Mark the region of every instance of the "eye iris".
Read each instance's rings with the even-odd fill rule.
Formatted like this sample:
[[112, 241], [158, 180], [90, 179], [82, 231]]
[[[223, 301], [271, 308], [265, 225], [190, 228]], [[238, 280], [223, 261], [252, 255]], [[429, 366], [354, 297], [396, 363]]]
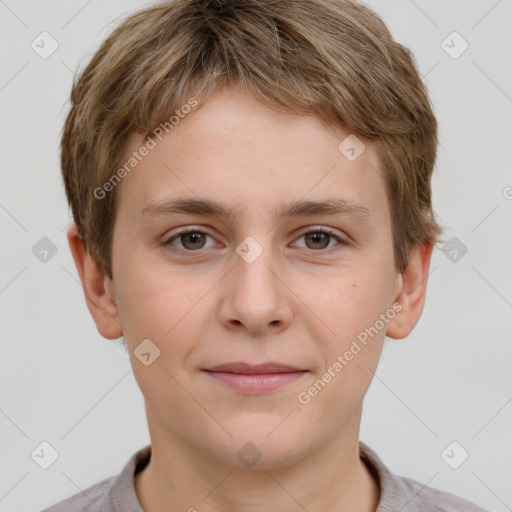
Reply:
[[[203, 247], [205, 242], [204, 235], [203, 233], [197, 232], [188, 232], [190, 233], [185, 233], [181, 235], [181, 240], [184, 246], [190, 249], [196, 249], [201, 248]], [[196, 245], [200, 237], [203, 237], [202, 243], [200, 243], [198, 247], [198, 245]], [[187, 245], [187, 241], [191, 241], [192, 247], [188, 246]]]
[[326, 233], [318, 232], [313, 232], [305, 234], [306, 240], [311, 241], [315, 244], [321, 243], [321, 247], [313, 247], [319, 249], [317, 248], [323, 249], [328, 246], [330, 237], [330, 235]]
[[[203, 247], [205, 243], [204, 233], [200, 232], [192, 231], [191, 232], [181, 233], [180, 238], [183, 246], [190, 250], [199, 249]], [[325, 249], [329, 244], [331, 234], [320, 231], [312, 231], [304, 235], [307, 241], [309, 247], [312, 243], [314, 249]]]

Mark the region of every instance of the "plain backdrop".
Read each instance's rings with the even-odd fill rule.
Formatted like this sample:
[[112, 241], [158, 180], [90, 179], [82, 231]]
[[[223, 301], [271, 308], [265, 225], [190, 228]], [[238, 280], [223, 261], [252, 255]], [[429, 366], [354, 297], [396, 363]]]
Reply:
[[[503, 512], [512, 508], [512, 271], [511, 219], [512, 215], [512, 59], [512, 2], [508, 0], [386, 0], [368, 2], [385, 20], [397, 40], [412, 49], [430, 91], [440, 129], [439, 157], [433, 179], [434, 208], [441, 222], [448, 228], [444, 236], [450, 246], [439, 245], [434, 251], [424, 314], [412, 334], [406, 340], [387, 340], [378, 370], [365, 400], [360, 439], [373, 448], [394, 472], [471, 500], [490, 511]], [[120, 342], [101, 338], [88, 312], [65, 235], [70, 218], [60, 177], [58, 145], [74, 72], [85, 65], [119, 17], [148, 4], [137, 0], [54, 0], [40, 1], [2, 0], [0, 4], [1, 62], [0, 86], [1, 174], [0, 203], [1, 244], [0, 291], [1, 332], [0, 347], [0, 512], [35, 512], [120, 471], [131, 454], [149, 442], [142, 397], [131, 371], [128, 356]], [[30, 455], [47, 441], [58, 453], [58, 459], [45, 470]], [[59, 46], [45, 59], [30, 45], [47, 31]], [[470, 457], [456, 470], [449, 466], [441, 454], [455, 440], [455, 458], [466, 450]], [[38, 257], [40, 245], [50, 247], [46, 262]]]

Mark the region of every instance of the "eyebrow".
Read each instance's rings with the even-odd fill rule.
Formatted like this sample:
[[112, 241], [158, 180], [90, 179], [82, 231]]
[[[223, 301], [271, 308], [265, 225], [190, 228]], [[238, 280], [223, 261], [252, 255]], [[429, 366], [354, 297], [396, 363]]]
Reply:
[[[287, 217], [321, 215], [342, 215], [356, 217], [366, 222], [370, 221], [372, 214], [366, 206], [356, 201], [339, 198], [331, 198], [320, 201], [297, 201], [282, 204], [272, 210], [272, 218], [275, 223]], [[149, 202], [142, 210], [140, 214], [144, 217], [164, 216], [174, 214], [194, 214], [206, 216], [217, 216], [223, 218], [233, 218], [239, 215], [239, 209], [233, 210], [229, 205], [204, 198], [177, 198], [160, 202]]]

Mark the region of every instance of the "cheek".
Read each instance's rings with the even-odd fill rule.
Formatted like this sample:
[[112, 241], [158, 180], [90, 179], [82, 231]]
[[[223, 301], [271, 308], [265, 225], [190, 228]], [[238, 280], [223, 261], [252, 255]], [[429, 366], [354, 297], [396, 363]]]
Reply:
[[330, 292], [325, 297], [318, 293], [313, 301], [314, 311], [322, 322], [316, 322], [319, 330], [313, 335], [317, 341], [317, 347], [321, 352], [323, 367], [322, 372], [330, 370], [330, 374], [326, 376], [326, 380], [332, 379], [333, 385], [329, 385], [332, 393], [343, 396], [366, 391], [372, 377], [370, 369], [374, 370], [377, 366], [385, 336], [387, 324], [380, 316], [390, 309], [386, 296], [389, 297], [388, 283], [384, 281], [379, 282], [377, 275], [368, 273], [359, 277], [340, 281], [330, 287]]
[[144, 255], [132, 254], [118, 260], [120, 289], [115, 291], [118, 295], [118, 308], [121, 319], [130, 334], [134, 332], [144, 335], [151, 333], [156, 334], [160, 337], [172, 327], [173, 321], [185, 307], [187, 300], [187, 289], [180, 281], [179, 276], [170, 275], [169, 268], [160, 268], [159, 263], [148, 262]]
[[[158, 404], [171, 408], [175, 407], [188, 408], [186, 397], [180, 383], [184, 381], [185, 364], [188, 354], [192, 347], [190, 340], [197, 339], [196, 325], [192, 320], [196, 311], [189, 302], [193, 299], [191, 292], [184, 294], [179, 292], [179, 283], [162, 279], [160, 273], [153, 268], [150, 272], [128, 272], [130, 278], [125, 281], [126, 285], [121, 291], [121, 299], [118, 304], [121, 321], [125, 330], [124, 336], [129, 352], [134, 375], [144, 397], [159, 408]], [[184, 413], [198, 414], [196, 410], [190, 411]]]
[[369, 274], [363, 275], [333, 281], [321, 291], [316, 287], [311, 287], [308, 304], [312, 304], [311, 308], [326, 325], [334, 336], [347, 340], [358, 335], [361, 330], [374, 324], [378, 319], [380, 314], [385, 312], [389, 307], [388, 300], [390, 293], [389, 285], [385, 282], [379, 282], [379, 276]]
[[[148, 339], [161, 351], [155, 363], [176, 373], [186, 362], [188, 353], [194, 348], [194, 344], [204, 336], [201, 332], [209, 309], [213, 308], [206, 293], [213, 284], [198, 280], [185, 279], [175, 272], [170, 272], [169, 267], [147, 266], [133, 264], [125, 266], [124, 275], [119, 277], [123, 285], [119, 291], [118, 311], [125, 333], [124, 337], [132, 355], [143, 340]], [[139, 366], [135, 359], [132, 364]]]
[[380, 317], [390, 308], [385, 299], [386, 295], [384, 285], [380, 288], [376, 287], [373, 278], [364, 278], [356, 281], [350, 280], [332, 287], [329, 299], [324, 298], [316, 302], [319, 312], [318, 316], [330, 329], [321, 328], [322, 335], [319, 331], [313, 335], [316, 339], [316, 349], [320, 351], [323, 365], [309, 384], [314, 387], [303, 390], [308, 394], [310, 389], [318, 411], [331, 409], [334, 402], [341, 405], [331, 413], [337, 416], [337, 421], [341, 421], [357, 408], [368, 389], [380, 357], [386, 330], [386, 324]]

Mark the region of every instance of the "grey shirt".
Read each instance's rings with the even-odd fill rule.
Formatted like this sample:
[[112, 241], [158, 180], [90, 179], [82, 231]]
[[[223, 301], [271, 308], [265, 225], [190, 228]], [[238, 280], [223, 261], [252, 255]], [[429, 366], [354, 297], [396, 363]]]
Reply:
[[[449, 493], [426, 486], [417, 481], [393, 474], [370, 448], [360, 441], [360, 456], [367, 466], [374, 477], [379, 483], [381, 491], [380, 501], [375, 512], [485, 512], [485, 510], [466, 500]], [[149, 461], [151, 453], [151, 445], [147, 445], [131, 456], [119, 475], [105, 479], [91, 486], [85, 490], [42, 511], [47, 512], [144, 512], [138, 500], [134, 485], [134, 475], [143, 469]]]

